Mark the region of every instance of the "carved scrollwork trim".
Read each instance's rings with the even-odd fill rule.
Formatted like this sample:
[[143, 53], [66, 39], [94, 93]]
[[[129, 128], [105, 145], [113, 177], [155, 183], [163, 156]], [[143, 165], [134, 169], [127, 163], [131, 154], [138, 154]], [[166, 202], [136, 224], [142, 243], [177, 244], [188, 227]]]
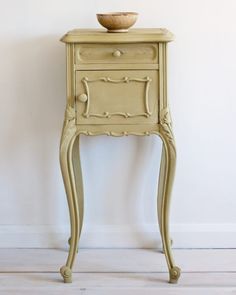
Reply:
[[175, 142], [172, 130], [172, 123], [169, 108], [164, 108], [161, 112], [160, 125], [161, 123], [162, 130], [169, 143], [171, 144], [174, 149], [175, 149]]
[[129, 135], [144, 136], [148, 136], [152, 134], [160, 134], [156, 131], [145, 131], [141, 132], [125, 131], [120, 132], [110, 131], [97, 131], [91, 132], [93, 131], [86, 131], [80, 130], [79, 129], [78, 134], [82, 134], [88, 136], [93, 136], [104, 135], [116, 137], [128, 136]]
[[75, 120], [75, 109], [68, 104], [65, 111], [65, 121], [70, 122], [68, 121]]
[[64, 122], [62, 134], [61, 139], [61, 145], [67, 141], [66, 139], [69, 137], [70, 137], [76, 132], [75, 117], [75, 109], [68, 104], [67, 105], [65, 112]]
[[[87, 96], [86, 106], [85, 111], [82, 115], [86, 118], [92, 117], [105, 118], [110, 118], [113, 116], [121, 116], [125, 118], [129, 118], [141, 116], [147, 117], [147, 118], [151, 116], [152, 114], [149, 107], [149, 96], [148, 98], [150, 84], [152, 80], [150, 77], [142, 78], [135, 78], [125, 77], [121, 79], [112, 79], [108, 77], [103, 77], [96, 79], [90, 79], [87, 77], [85, 77], [81, 80], [84, 85]], [[107, 112], [107, 111], [101, 114], [94, 113], [90, 113], [90, 96], [89, 83], [95, 82], [99, 82], [100, 81], [104, 82], [117, 83], [121, 83], [138, 82], [145, 83], [145, 96], [144, 100], [145, 106], [145, 111], [142, 113], [134, 114], [126, 112]]]
[[161, 124], [170, 124], [171, 126], [171, 121], [172, 123], [171, 118], [169, 108], [165, 108], [161, 110], [161, 119], [160, 117]]

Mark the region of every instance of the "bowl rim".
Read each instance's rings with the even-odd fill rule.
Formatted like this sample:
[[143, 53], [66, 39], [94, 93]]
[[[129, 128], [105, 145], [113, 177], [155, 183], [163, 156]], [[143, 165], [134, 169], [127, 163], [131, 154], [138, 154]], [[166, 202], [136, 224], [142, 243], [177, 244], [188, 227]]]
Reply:
[[134, 15], [138, 16], [138, 13], [136, 12], [109, 12], [105, 13], [98, 13], [95, 15], [100, 16], [106, 16], [104, 17], [109, 16], [113, 16], [117, 17], [122, 16]]

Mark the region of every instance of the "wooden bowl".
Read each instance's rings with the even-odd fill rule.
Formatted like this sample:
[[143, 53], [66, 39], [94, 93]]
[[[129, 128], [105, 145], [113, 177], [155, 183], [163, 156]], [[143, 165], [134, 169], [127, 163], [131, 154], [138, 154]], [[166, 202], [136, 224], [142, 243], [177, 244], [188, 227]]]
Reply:
[[97, 14], [97, 18], [99, 23], [109, 31], [107, 32], [127, 32], [130, 27], [135, 24], [136, 21], [138, 17], [138, 13], [132, 12], [110, 12], [112, 13]]

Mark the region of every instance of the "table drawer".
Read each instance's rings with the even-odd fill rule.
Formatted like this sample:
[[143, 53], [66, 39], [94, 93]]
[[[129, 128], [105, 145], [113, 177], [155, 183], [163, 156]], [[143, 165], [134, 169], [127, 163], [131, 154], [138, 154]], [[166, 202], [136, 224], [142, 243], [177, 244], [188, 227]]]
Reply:
[[149, 64], [157, 63], [158, 55], [158, 51], [157, 44], [147, 43], [141, 44], [75, 44], [75, 60], [76, 64], [91, 63], [135, 63], [140, 64], [144, 63]]
[[133, 124], [158, 123], [158, 87], [157, 83], [158, 79], [158, 72], [154, 70], [141, 70], [137, 71], [131, 70], [119, 71], [113, 70], [115, 71], [76, 71], [76, 124]]

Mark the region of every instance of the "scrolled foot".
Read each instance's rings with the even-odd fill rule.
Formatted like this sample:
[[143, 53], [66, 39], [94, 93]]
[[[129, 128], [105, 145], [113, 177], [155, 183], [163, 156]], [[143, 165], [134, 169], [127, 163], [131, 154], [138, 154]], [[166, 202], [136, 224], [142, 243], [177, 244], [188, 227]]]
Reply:
[[175, 266], [173, 268], [169, 270], [169, 272], [170, 278], [169, 283], [175, 284], [177, 283], [181, 273], [181, 269], [179, 267]]
[[64, 280], [64, 283], [72, 283], [72, 272], [70, 268], [66, 266], [62, 266], [60, 269], [60, 272]]

